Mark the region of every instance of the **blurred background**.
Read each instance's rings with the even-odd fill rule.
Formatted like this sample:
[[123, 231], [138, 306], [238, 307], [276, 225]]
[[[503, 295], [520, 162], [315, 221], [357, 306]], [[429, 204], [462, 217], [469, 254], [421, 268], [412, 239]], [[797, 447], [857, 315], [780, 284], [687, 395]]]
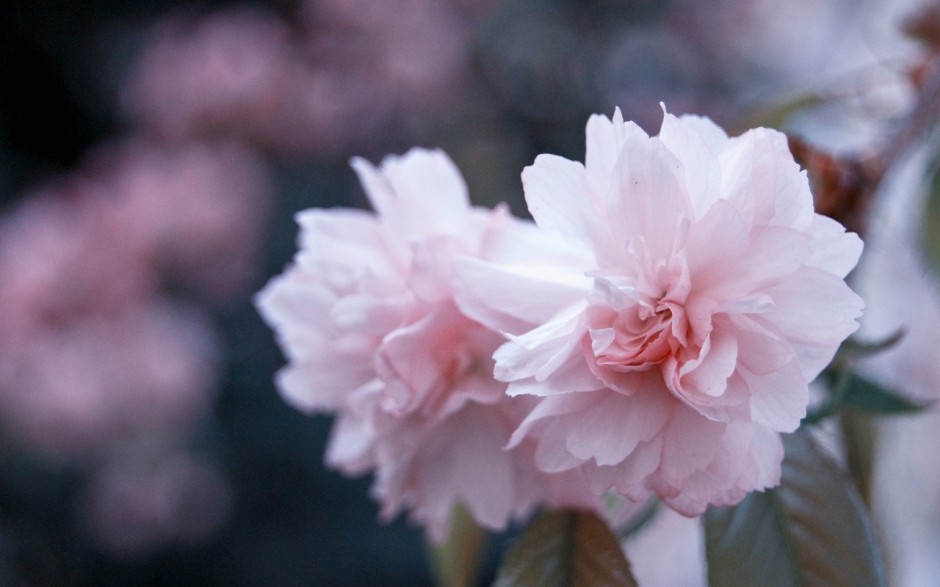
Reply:
[[[301, 0], [186, 2], [175, 0], [11, 0], [0, 6], [0, 585], [430, 585], [421, 531], [401, 521], [380, 525], [367, 478], [348, 480], [321, 464], [330, 418], [303, 416], [281, 402], [271, 379], [284, 360], [250, 302], [254, 292], [289, 262], [295, 250], [293, 213], [309, 207], [364, 206], [363, 195], [347, 162], [355, 154], [374, 161], [414, 146], [441, 147], [456, 160], [478, 205], [507, 201], [518, 215], [525, 215], [519, 172], [542, 151], [583, 160], [585, 122], [591, 113], [611, 114], [616, 106], [651, 133], [658, 131], [662, 101], [671, 113], [707, 114], [733, 134], [759, 124], [781, 128], [832, 154], [855, 157], [889, 141], [922, 94], [921, 77], [940, 50], [940, 19], [936, 7], [914, 0], [712, 0]], [[906, 340], [868, 365], [870, 375], [926, 400], [936, 396], [940, 323], [930, 250], [934, 246], [929, 178], [937, 154], [922, 140], [894, 161], [866, 223], [869, 250], [855, 283], [870, 306], [862, 332], [875, 338], [906, 327]], [[883, 462], [874, 500], [896, 585], [940, 585], [939, 565], [931, 553], [940, 538], [940, 461], [928, 449], [940, 424], [932, 413], [892, 423], [880, 446]], [[701, 553], [694, 522], [668, 520], [633, 550], [639, 578], [653, 585], [701, 584]], [[514, 533], [491, 539], [487, 574]]]

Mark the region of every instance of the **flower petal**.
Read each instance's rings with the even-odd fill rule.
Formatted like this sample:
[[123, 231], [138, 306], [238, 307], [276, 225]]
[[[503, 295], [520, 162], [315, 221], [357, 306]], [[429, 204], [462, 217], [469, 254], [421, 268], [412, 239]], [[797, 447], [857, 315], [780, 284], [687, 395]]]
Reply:
[[672, 402], [664, 388], [648, 390], [644, 393], [628, 396], [609, 391], [590, 394], [594, 401], [582, 409], [576, 418], [566, 418], [567, 441], [565, 446], [571, 454], [580, 459], [593, 459], [598, 466], [615, 465], [625, 460], [642, 442], [649, 441], [659, 433], [669, 419]]
[[[805, 267], [795, 272], [790, 279], [766, 288], [765, 292], [774, 300], [774, 310], [763, 315], [792, 346], [796, 353], [805, 379], [810, 382], [831, 361], [840, 343], [858, 328], [858, 319], [864, 306], [860, 298], [852, 292], [842, 279], [830, 273], [811, 267]], [[809, 305], [805, 300], [813, 300]]]
[[[351, 165], [358, 175], [373, 206], [385, 225], [404, 238], [440, 234], [463, 234], [466, 214], [470, 206], [466, 185], [457, 168], [448, 156], [441, 151], [414, 148], [401, 157], [386, 157], [378, 169], [360, 157], [352, 158]], [[428, 222], [428, 218], [433, 218], [434, 222]]]
[[679, 119], [664, 111], [664, 118], [658, 139], [682, 162], [684, 173], [684, 183], [687, 187], [696, 218], [700, 218], [721, 195], [720, 191], [722, 175], [718, 159], [713, 129], [702, 128], [706, 123], [689, 123], [689, 119]]
[[470, 316], [495, 328], [512, 332], [519, 326], [519, 320], [529, 325], [544, 323], [552, 319], [559, 309], [570, 306], [583, 299], [592, 282], [581, 273], [550, 265], [533, 265], [505, 266], [465, 257], [455, 263], [457, 300], [462, 309]]
[[817, 267], [840, 277], [844, 277], [856, 266], [862, 251], [863, 245], [861, 240], [855, 233], [848, 233], [842, 225], [828, 217], [816, 214], [808, 231], [813, 239], [812, 249], [813, 253], [807, 262], [808, 266]]
[[599, 208], [602, 204], [593, 195], [588, 186], [584, 166], [555, 155], [538, 155], [533, 165], [526, 167], [521, 174], [528, 210], [538, 226], [544, 230], [555, 231], [571, 243], [593, 251], [596, 238], [603, 236], [607, 228], [599, 216]]
[[691, 203], [683, 185], [684, 165], [656, 138], [643, 141], [632, 141], [623, 145], [616, 164], [607, 198], [607, 213], [611, 229], [617, 229], [618, 242], [626, 244], [632, 238], [643, 238], [654, 259], [668, 258], [673, 250], [681, 220], [692, 216]]
[[790, 152], [786, 136], [775, 130], [757, 128], [731, 139], [720, 155], [723, 182], [722, 187], [723, 197], [733, 204], [750, 225], [769, 225], [805, 228], [811, 223], [814, 216], [813, 200], [805, 173], [800, 171]]

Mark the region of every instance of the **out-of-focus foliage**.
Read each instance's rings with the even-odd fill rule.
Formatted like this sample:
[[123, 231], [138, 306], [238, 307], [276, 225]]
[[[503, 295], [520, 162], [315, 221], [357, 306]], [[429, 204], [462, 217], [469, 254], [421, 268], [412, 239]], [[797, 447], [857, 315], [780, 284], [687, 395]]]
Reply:
[[563, 510], [544, 512], [533, 521], [507, 554], [495, 580], [494, 587], [587, 587], [602, 585], [614, 587], [635, 587], [636, 583], [618, 540], [609, 530], [606, 523], [593, 513]]
[[925, 213], [923, 219], [923, 240], [928, 259], [934, 271], [940, 274], [940, 162], [933, 164], [928, 177], [928, 194]]
[[437, 584], [442, 587], [469, 587], [477, 583], [480, 570], [480, 559], [488, 536], [486, 531], [478, 526], [463, 507], [456, 507], [452, 515], [450, 531], [444, 542], [438, 545], [429, 542], [428, 548], [431, 552], [431, 560]]

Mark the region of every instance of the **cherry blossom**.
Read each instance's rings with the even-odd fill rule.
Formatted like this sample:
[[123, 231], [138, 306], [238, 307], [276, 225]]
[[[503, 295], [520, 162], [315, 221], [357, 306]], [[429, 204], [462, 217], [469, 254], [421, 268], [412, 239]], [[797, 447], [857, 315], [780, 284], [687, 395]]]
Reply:
[[[779, 433], [795, 431], [806, 411], [809, 384], [833, 356], [840, 342], [857, 328], [862, 302], [843, 281], [860, 256], [862, 242], [835, 222], [815, 213], [807, 179], [792, 159], [784, 134], [757, 128], [732, 139], [707, 118], [665, 115], [659, 137], [649, 137], [635, 124], [623, 121], [619, 109], [612, 119], [595, 115], [587, 123], [586, 164], [542, 154], [522, 174], [529, 211], [541, 229], [577, 248], [585, 255], [579, 264], [544, 253], [541, 265], [463, 260], [457, 270], [465, 284], [463, 306], [470, 316], [509, 333], [509, 341], [495, 352], [495, 377], [508, 383], [509, 396], [539, 396], [539, 403], [513, 435], [511, 446], [530, 438], [537, 442], [536, 463], [545, 472], [582, 470], [600, 493], [611, 489], [638, 501], [654, 493], [682, 514], [699, 515], [710, 504], [731, 505], [749, 492], [778, 484], [783, 451]], [[536, 328], [516, 330], [502, 316], [538, 323]]]
[[289, 362], [276, 379], [285, 400], [304, 411], [337, 414], [326, 458], [328, 464], [349, 474], [376, 473], [373, 495], [382, 505], [382, 516], [388, 519], [404, 509], [438, 541], [445, 536], [453, 507], [462, 503], [478, 523], [490, 529], [503, 528], [509, 519], [525, 515], [536, 502], [592, 507], [597, 503], [579, 472], [549, 476], [535, 470], [531, 442], [510, 451], [504, 450], [511, 434], [534, 405], [534, 398], [509, 398], [504, 384], [494, 379], [492, 354], [504, 340], [500, 333], [466, 317], [456, 299], [455, 260], [462, 257], [496, 259], [518, 254], [517, 239], [540, 239], [534, 225], [513, 219], [502, 207], [493, 211], [471, 208], [464, 183], [454, 164], [442, 152], [415, 149], [400, 158], [388, 157], [378, 169], [358, 158], [352, 162], [377, 213], [343, 209], [301, 211], [300, 252], [285, 273], [273, 279], [256, 298], [261, 313], [274, 328]]
[[[141, 141], [124, 141], [99, 150], [85, 161], [80, 171], [41, 187], [0, 220], [0, 353], [0, 428], [20, 447], [66, 461], [88, 459], [142, 437], [183, 437], [208, 415], [218, 382], [220, 348], [209, 314], [180, 294], [187, 290], [217, 304], [234, 299], [252, 275], [259, 253], [268, 192], [265, 172], [256, 158], [239, 148], [196, 145], [170, 152]], [[167, 295], [171, 283], [178, 295]]]

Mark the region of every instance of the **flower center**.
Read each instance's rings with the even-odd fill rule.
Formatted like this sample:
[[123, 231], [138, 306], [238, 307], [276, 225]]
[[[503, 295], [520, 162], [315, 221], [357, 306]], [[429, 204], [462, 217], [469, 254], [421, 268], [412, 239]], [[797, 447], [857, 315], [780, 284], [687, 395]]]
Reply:
[[588, 311], [588, 335], [594, 362], [599, 366], [618, 371], [629, 371], [643, 369], [660, 362], [682, 345], [673, 334], [675, 317], [672, 304], [662, 300], [651, 303], [638, 298], [634, 303], [617, 307], [605, 304], [592, 305]]

